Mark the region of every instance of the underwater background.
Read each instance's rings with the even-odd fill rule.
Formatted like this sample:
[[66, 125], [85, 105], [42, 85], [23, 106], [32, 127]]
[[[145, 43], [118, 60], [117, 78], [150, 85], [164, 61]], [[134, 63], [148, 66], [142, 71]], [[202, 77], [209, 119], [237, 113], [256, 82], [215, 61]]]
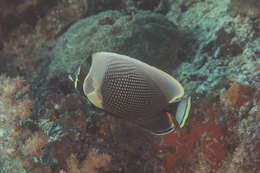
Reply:
[[[0, 173], [260, 173], [260, 0], [255, 0], [0, 0]], [[74, 71], [85, 58], [98, 51], [109, 51], [131, 56], [168, 72], [182, 84], [185, 89], [185, 96], [192, 96], [192, 109], [184, 129], [162, 136], [155, 136], [128, 122], [105, 114], [94, 107], [84, 98], [77, 93], [67, 76]]]

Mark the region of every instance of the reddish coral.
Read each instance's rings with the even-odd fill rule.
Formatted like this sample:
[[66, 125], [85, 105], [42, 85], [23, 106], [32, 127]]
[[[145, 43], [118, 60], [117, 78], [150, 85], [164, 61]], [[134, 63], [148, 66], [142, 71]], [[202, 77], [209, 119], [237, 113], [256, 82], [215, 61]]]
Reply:
[[21, 119], [22, 120], [26, 120], [31, 116], [31, 112], [30, 108], [32, 107], [33, 103], [33, 101], [27, 98], [20, 102], [17, 102], [16, 107], [17, 112], [19, 115]]
[[67, 165], [70, 173], [88, 173], [86, 172], [93, 173], [99, 173], [98, 169], [100, 168], [104, 168], [106, 171], [108, 168], [108, 166], [111, 160], [111, 156], [105, 153], [100, 153], [98, 149], [94, 149], [90, 151], [88, 155], [88, 158], [85, 160], [80, 164], [75, 154], [71, 154], [70, 158], [67, 161]]
[[101, 136], [112, 136], [110, 135], [114, 134], [115, 130], [116, 127], [118, 122], [114, 117], [110, 116], [105, 116], [102, 120], [96, 123], [96, 125], [98, 128], [99, 129], [98, 132]]
[[31, 138], [27, 139], [23, 147], [23, 151], [25, 155], [29, 155], [33, 157], [39, 157], [43, 155], [44, 154], [44, 150], [43, 152], [42, 147], [46, 145], [47, 143], [48, 145], [48, 138], [45, 134], [41, 134], [37, 132], [35, 132], [32, 136]]
[[[51, 169], [47, 166], [43, 165], [36, 165], [33, 160], [33, 157], [39, 157], [43, 155], [42, 147], [48, 143], [48, 137], [40, 132], [34, 131], [33, 135], [31, 130], [28, 126], [24, 126], [24, 120], [27, 120], [32, 114], [31, 109], [33, 102], [31, 99], [29, 99], [28, 93], [31, 87], [26, 82], [22, 77], [10, 78], [0, 74], [0, 132], [2, 133], [0, 142], [0, 156], [4, 157], [7, 160], [0, 160], [4, 163], [12, 162], [13, 165], [21, 165], [17, 167], [15, 166], [12, 168], [17, 172], [23, 172], [26, 168], [26, 172], [49, 173]], [[19, 171], [16, 169], [21, 169]]]
[[190, 156], [195, 148], [195, 144], [201, 145], [202, 151], [205, 155], [208, 160], [208, 162], [212, 168], [217, 168], [220, 162], [225, 156], [226, 151], [226, 146], [224, 140], [223, 134], [220, 126], [217, 125], [215, 121], [215, 111], [212, 107], [204, 113], [202, 117], [205, 120], [202, 122], [195, 117], [191, 119], [192, 130], [190, 131], [184, 128], [179, 131], [175, 133], [172, 133], [163, 137], [164, 140], [163, 145], [166, 145], [176, 147], [176, 153], [167, 152], [165, 156], [166, 160], [164, 167], [166, 172], [170, 172], [170, 170], [174, 168], [177, 162], [181, 160]]
[[[56, 160], [58, 164], [56, 165], [55, 166], [53, 171], [56, 172], [57, 172], [62, 169], [66, 167], [67, 164], [66, 161], [70, 156], [71, 158], [71, 153], [83, 153], [86, 151], [83, 151], [81, 147], [81, 143], [79, 142], [74, 142], [74, 140], [71, 140], [70, 136], [63, 137], [61, 140], [57, 141], [53, 144], [53, 148], [54, 153], [53, 154], [54, 159]], [[67, 152], [64, 152], [65, 151]]]
[[27, 93], [28, 95], [28, 93], [30, 90], [32, 86], [30, 85], [32, 84], [28, 84], [24, 86], [22, 86], [24, 87], [20, 89], [16, 94], [16, 98], [21, 98], [25, 96]]
[[252, 93], [253, 93], [251, 88], [238, 83], [235, 83], [232, 87], [227, 90], [225, 94], [227, 101], [228, 102], [236, 109], [238, 109], [247, 102], [252, 95]]
[[25, 80], [23, 78], [19, 77], [14, 78], [14, 79], [9, 77], [5, 77], [3, 74], [1, 77], [0, 75], [0, 80], [2, 84], [1, 89], [1, 95], [5, 98], [9, 99], [13, 99], [13, 98], [17, 92], [18, 92], [20, 88], [22, 88], [25, 83]]

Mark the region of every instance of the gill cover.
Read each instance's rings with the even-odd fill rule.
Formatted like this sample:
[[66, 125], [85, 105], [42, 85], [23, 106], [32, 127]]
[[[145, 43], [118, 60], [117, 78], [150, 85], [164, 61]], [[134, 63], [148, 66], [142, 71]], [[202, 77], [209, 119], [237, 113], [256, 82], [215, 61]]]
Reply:
[[[140, 61], [127, 56], [108, 52], [99, 52], [92, 55], [92, 63], [88, 65], [88, 69], [84, 70], [81, 66], [80, 70], [77, 85], [81, 84], [81, 88], [78, 88], [95, 106], [111, 114], [122, 118], [137, 124], [142, 127], [155, 134], [166, 134], [175, 129], [174, 121], [175, 117], [173, 117], [168, 113], [163, 110], [170, 104], [176, 104], [175, 101], [183, 96], [184, 92], [183, 88], [178, 81], [168, 74], [154, 67]], [[178, 122], [183, 126], [187, 118], [188, 114], [183, 115], [181, 109], [184, 108], [183, 103], [179, 105]], [[82, 71], [88, 71], [83, 73]]]

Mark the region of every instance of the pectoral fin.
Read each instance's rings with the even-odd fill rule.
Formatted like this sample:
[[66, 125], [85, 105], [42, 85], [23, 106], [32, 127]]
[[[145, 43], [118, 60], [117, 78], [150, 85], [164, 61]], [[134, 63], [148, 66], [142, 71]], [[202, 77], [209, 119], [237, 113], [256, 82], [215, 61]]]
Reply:
[[150, 132], [156, 135], [164, 135], [169, 133], [176, 129], [175, 128], [174, 122], [169, 112], [163, 112], [156, 116], [155, 116], [148, 120], [141, 122], [141, 125], [140, 122], [138, 124]]

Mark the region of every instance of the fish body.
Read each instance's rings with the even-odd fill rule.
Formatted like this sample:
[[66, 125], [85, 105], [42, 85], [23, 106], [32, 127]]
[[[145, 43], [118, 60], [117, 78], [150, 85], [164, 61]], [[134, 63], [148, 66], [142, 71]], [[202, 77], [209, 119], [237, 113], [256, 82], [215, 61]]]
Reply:
[[[154, 134], [161, 135], [169, 133], [178, 127], [183, 127], [188, 117], [190, 109], [191, 101], [190, 97], [182, 100], [176, 103], [184, 94], [184, 89], [178, 81], [168, 74], [159, 69], [136, 59], [127, 56], [109, 52], [97, 52], [79, 67], [72, 78], [70, 75], [70, 79], [74, 82], [74, 86], [97, 107], [111, 114], [134, 123], [140, 126]], [[173, 109], [168, 110], [169, 106]]]

